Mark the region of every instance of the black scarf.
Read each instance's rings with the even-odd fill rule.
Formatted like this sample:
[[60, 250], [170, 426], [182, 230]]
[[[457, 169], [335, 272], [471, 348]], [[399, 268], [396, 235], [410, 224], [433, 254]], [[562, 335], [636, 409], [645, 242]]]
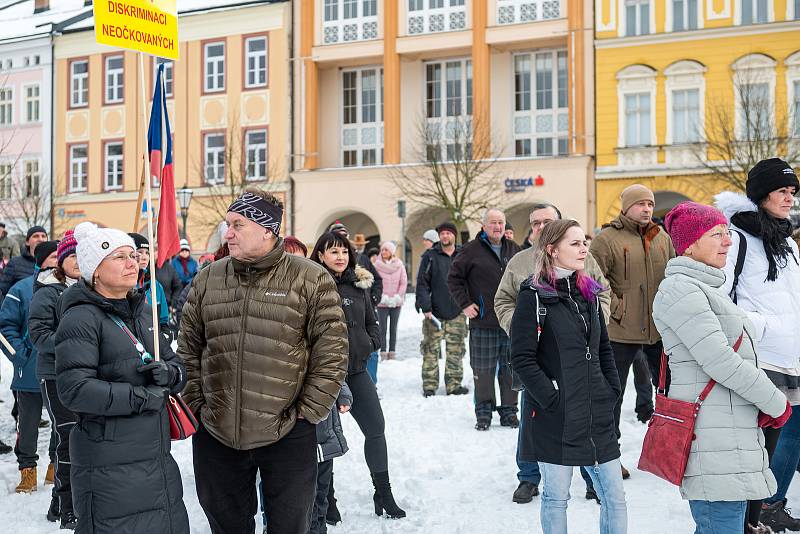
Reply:
[[779, 219], [771, 216], [760, 207], [757, 212], [750, 211], [737, 213], [731, 217], [731, 222], [749, 234], [762, 240], [768, 263], [767, 281], [776, 281], [778, 274], [778, 269], [786, 267], [790, 254], [794, 262], [799, 263], [786, 239], [792, 236], [793, 227], [790, 219]]

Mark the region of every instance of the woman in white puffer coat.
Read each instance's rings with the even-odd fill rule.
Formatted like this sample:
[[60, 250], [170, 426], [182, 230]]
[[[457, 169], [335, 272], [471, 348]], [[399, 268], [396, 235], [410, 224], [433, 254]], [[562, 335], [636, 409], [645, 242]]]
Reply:
[[[736, 306], [721, 288], [725, 280], [724, 268], [731, 241], [724, 215], [713, 208], [685, 201], [668, 213], [665, 222], [678, 256], [667, 263], [665, 280], [660, 285], [653, 304], [653, 318], [662, 338], [671, 373], [670, 398], [693, 402], [711, 379], [717, 381], [699, 411], [686, 471], [680, 488], [682, 497], [689, 501], [691, 512], [697, 526], [694, 534], [735, 534], [744, 530], [747, 499], [759, 499], [772, 494], [777, 486], [768, 464], [763, 435], [758, 424], [780, 426], [789, 416], [786, 398], [758, 367], [754, 328], [746, 313]], [[656, 414], [650, 424], [670, 424]]]
[[[730, 219], [733, 243], [725, 267], [726, 281], [722, 289], [730, 293], [739, 307], [745, 311], [755, 328], [754, 336], [759, 346], [759, 365], [773, 382], [787, 397], [794, 409], [792, 416], [784, 429], [764, 429], [771, 469], [779, 482], [777, 492], [765, 500], [763, 509], [760, 502], [751, 502], [748, 513], [749, 524], [756, 525], [760, 521], [774, 530], [800, 530], [800, 520], [791, 517], [785, 508], [786, 492], [800, 460], [800, 327], [800, 256], [797, 245], [791, 237], [793, 227], [788, 215], [800, 186], [800, 182], [790, 166], [778, 157], [758, 162], [748, 174], [746, 185], [747, 196], [728, 192], [717, 195], [716, 206]], [[744, 258], [743, 267], [734, 292], [735, 266], [741, 252]]]

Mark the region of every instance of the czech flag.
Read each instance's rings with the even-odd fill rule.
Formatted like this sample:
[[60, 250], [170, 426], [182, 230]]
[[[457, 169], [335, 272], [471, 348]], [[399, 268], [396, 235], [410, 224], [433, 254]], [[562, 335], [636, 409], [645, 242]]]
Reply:
[[[162, 82], [164, 65], [160, 64], [158, 69], [155, 85], [148, 135], [148, 145], [150, 161], [151, 186], [154, 178], [159, 180], [161, 189], [159, 213], [157, 228], [157, 239], [158, 251], [157, 264], [159, 268], [167, 261], [180, 252], [180, 243], [176, 207], [176, 199], [172, 153], [172, 141], [171, 130], [166, 105], [166, 98], [162, 88]], [[166, 146], [164, 147], [164, 138], [166, 138]]]

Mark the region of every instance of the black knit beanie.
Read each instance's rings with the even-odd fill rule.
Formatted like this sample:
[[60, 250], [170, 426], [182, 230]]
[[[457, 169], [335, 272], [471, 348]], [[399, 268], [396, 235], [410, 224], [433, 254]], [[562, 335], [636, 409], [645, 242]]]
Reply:
[[746, 194], [749, 199], [757, 205], [772, 192], [784, 187], [795, 187], [796, 191], [800, 191], [800, 182], [791, 166], [785, 161], [779, 158], [771, 158], [758, 162], [748, 173], [748, 177], [746, 183]]
[[36, 266], [41, 267], [44, 262], [49, 256], [57, 251], [58, 241], [45, 241], [39, 243], [36, 247], [34, 251], [34, 255]]

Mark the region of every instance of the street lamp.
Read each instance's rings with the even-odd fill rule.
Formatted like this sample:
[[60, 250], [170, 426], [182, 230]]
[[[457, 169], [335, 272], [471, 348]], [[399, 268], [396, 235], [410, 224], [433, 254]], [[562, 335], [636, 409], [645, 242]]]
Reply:
[[182, 230], [182, 238], [187, 240], [187, 223], [189, 206], [193, 195], [193, 190], [185, 186], [184, 187], [176, 191], [183, 225]]

